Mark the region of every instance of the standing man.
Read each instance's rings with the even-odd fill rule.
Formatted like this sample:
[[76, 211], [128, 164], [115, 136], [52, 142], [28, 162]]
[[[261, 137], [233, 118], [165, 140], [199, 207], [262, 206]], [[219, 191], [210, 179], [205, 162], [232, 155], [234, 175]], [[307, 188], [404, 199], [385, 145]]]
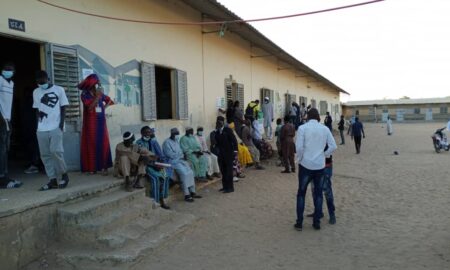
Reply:
[[387, 118], [387, 123], [386, 121], [387, 127], [387, 135], [392, 135], [393, 133], [392, 121], [389, 115]]
[[295, 106], [295, 102], [292, 102], [291, 106], [290, 107], [289, 114], [291, 123], [295, 126], [297, 122], [297, 112], [298, 114], [297, 106]]
[[222, 175], [222, 184], [223, 186], [221, 190], [225, 193], [229, 193], [234, 192], [233, 177], [233, 163], [238, 152], [238, 148], [237, 141], [231, 129], [224, 126], [224, 117], [219, 116], [216, 123], [217, 129], [215, 135], [216, 143], [219, 149], [219, 165]]
[[242, 128], [242, 140], [244, 144], [248, 149], [251, 155], [253, 160], [255, 163], [255, 168], [258, 170], [262, 170], [265, 168], [260, 165], [260, 153], [258, 149], [256, 147], [253, 141], [252, 136], [251, 124], [250, 119], [245, 119], [245, 124]]
[[266, 136], [268, 140], [271, 140], [272, 138], [272, 123], [274, 119], [273, 105], [271, 101], [270, 103], [269, 97], [265, 97], [264, 100], [264, 102], [262, 106], [262, 109], [264, 121], [264, 127]]
[[284, 116], [284, 124], [280, 131], [280, 139], [282, 152], [283, 162], [285, 169], [282, 173], [288, 173], [292, 172], [295, 173], [295, 161], [294, 163], [295, 147], [294, 139], [295, 133], [295, 129], [294, 125], [290, 123], [290, 119], [289, 116]]
[[[64, 89], [59, 86], [48, 83], [48, 74], [44, 71], [38, 71], [36, 77], [38, 86], [33, 93], [33, 108], [36, 108], [38, 122], [37, 135], [38, 142], [41, 158], [44, 165], [49, 182], [41, 187], [40, 190], [43, 191], [55, 188], [65, 188], [69, 182], [69, 178], [67, 172], [67, 167], [64, 159], [63, 136], [65, 112], [65, 106], [69, 105]], [[61, 176], [59, 184], [57, 178]]]
[[[297, 219], [294, 228], [301, 231], [303, 227], [303, 217], [305, 205], [305, 196], [308, 184], [313, 180], [314, 186], [314, 194], [315, 192], [313, 225], [314, 229], [320, 230], [320, 216], [322, 212], [323, 194], [323, 183], [325, 163], [325, 157], [331, 155], [337, 147], [334, 139], [329, 129], [320, 124], [320, 118], [318, 110], [313, 108], [308, 111], [307, 116], [309, 121], [298, 129], [296, 141], [296, 151], [298, 156], [299, 170], [298, 178], [299, 182], [297, 197]], [[328, 143], [328, 148], [325, 152], [324, 150]]]
[[340, 133], [341, 141], [340, 145], [344, 145], [345, 143], [344, 131], [345, 127], [345, 122], [344, 115], [341, 115], [340, 120], [338, 124], [338, 128]]
[[13, 74], [14, 76], [15, 67], [13, 63], [5, 63], [2, 68], [2, 72], [0, 78], [0, 188], [17, 188], [21, 186], [22, 182], [15, 180], [9, 178], [8, 173], [8, 155], [10, 144], [11, 127], [10, 120], [11, 122], [11, 117], [13, 98], [13, 93], [14, 83], [12, 80]]
[[365, 132], [364, 134], [363, 124], [360, 122], [358, 117], [355, 117], [355, 121], [351, 129], [351, 139], [355, 141], [356, 154], [360, 154], [361, 142], [361, 134], [363, 139], [364, 137], [365, 139]]
[[183, 158], [184, 155], [179, 143], [179, 130], [176, 128], [172, 128], [170, 137], [164, 141], [163, 146], [163, 152], [165, 156], [169, 159], [169, 162], [174, 170], [178, 175], [180, 179], [182, 188], [185, 196], [185, 201], [189, 202], [193, 202], [195, 198], [203, 198], [195, 193], [195, 185], [194, 174], [188, 163]]
[[325, 126], [327, 126], [332, 133], [332, 118], [329, 112], [326, 112], [326, 118], [325, 116], [324, 122]]

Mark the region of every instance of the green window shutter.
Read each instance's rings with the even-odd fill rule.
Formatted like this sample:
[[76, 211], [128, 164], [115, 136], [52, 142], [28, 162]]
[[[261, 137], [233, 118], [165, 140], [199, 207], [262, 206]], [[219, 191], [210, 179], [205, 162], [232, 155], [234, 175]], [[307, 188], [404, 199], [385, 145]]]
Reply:
[[156, 89], [155, 76], [155, 65], [143, 62], [141, 64], [142, 95], [142, 121], [151, 121], [157, 119]]
[[79, 64], [77, 50], [74, 48], [53, 44], [48, 44], [46, 48], [47, 52], [49, 67], [48, 71], [51, 82], [64, 88], [69, 102], [69, 104], [66, 108], [66, 114], [65, 116], [66, 122], [76, 123], [80, 121], [81, 112], [80, 107], [80, 92], [77, 87], [80, 80], [79, 73]]
[[177, 119], [184, 120], [190, 119], [189, 118], [188, 102], [187, 81], [187, 75], [186, 71], [176, 70], [176, 98], [177, 96], [176, 105], [176, 111]]
[[244, 109], [245, 104], [244, 103], [244, 85], [242, 84], [237, 84], [236, 97], [237, 100], [239, 101], [241, 109]]

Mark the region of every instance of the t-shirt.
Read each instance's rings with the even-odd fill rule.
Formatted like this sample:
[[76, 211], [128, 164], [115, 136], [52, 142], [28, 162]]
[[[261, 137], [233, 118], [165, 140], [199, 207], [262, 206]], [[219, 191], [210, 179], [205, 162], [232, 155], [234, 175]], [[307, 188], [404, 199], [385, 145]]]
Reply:
[[39, 116], [38, 127], [37, 131], [50, 131], [55, 129], [59, 127], [60, 122], [61, 118], [61, 112], [60, 107], [67, 106], [69, 103], [64, 90], [61, 86], [54, 85], [49, 88], [44, 90], [40, 88], [35, 89], [33, 93], [33, 108], [36, 108], [39, 112]]
[[356, 122], [355, 120], [355, 122], [352, 126], [352, 135], [356, 137], [361, 137], [363, 129], [363, 124], [360, 122]]
[[14, 83], [11, 79], [9, 82], [2, 76], [0, 76], [0, 112], [4, 119], [9, 120], [11, 120], [11, 114], [13, 98], [13, 91]]

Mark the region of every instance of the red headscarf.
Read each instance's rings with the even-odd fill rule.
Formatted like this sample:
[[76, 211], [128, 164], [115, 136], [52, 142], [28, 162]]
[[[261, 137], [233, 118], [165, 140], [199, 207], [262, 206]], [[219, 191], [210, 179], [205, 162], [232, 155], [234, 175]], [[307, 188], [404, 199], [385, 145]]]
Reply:
[[99, 84], [99, 79], [97, 75], [95, 74], [91, 74], [85, 78], [82, 82], [78, 84], [78, 88], [81, 90], [90, 90], [94, 85]]

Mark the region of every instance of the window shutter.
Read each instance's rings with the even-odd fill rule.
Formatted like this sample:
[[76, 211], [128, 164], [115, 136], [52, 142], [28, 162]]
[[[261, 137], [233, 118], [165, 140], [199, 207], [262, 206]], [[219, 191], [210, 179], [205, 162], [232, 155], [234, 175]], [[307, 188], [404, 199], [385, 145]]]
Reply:
[[77, 51], [75, 48], [68, 47], [52, 44], [48, 44], [46, 48], [49, 59], [49, 68], [48, 72], [52, 83], [60, 86], [64, 88], [69, 104], [66, 108], [66, 114], [65, 116], [66, 122], [76, 123], [80, 121], [80, 92], [77, 87], [80, 80], [79, 73], [79, 65]]
[[237, 84], [236, 98], [239, 102], [240, 103], [240, 107], [243, 111], [244, 107], [244, 85], [242, 84]]
[[234, 102], [234, 99], [232, 89], [232, 81], [229, 79], [225, 79], [225, 94], [226, 102], [228, 102], [228, 100], [233, 100]]
[[189, 119], [188, 104], [187, 82], [187, 75], [186, 71], [176, 70], [176, 85], [177, 99], [176, 103], [177, 105], [176, 110], [177, 114], [177, 118], [181, 120], [185, 120]]
[[156, 89], [155, 78], [155, 65], [143, 62], [141, 64], [142, 93], [142, 117], [143, 121], [149, 121], [158, 119], [157, 118]]

